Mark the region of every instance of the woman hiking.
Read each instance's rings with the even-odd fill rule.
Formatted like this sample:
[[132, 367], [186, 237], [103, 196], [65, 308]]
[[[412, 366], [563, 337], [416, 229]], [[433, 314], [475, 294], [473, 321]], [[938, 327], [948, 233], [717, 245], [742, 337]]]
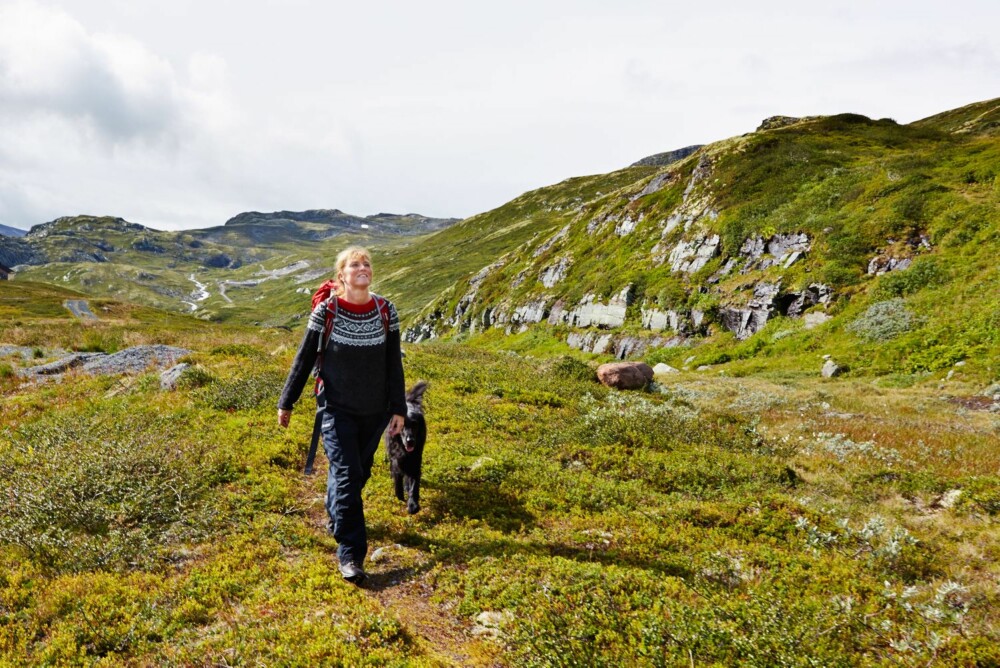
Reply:
[[345, 579], [359, 585], [367, 577], [362, 566], [368, 550], [362, 498], [362, 491], [371, 474], [376, 449], [387, 424], [390, 437], [402, 429], [406, 409], [398, 314], [393, 304], [369, 291], [373, 275], [370, 253], [363, 247], [349, 247], [337, 256], [336, 270], [341, 289], [313, 309], [301, 344], [294, 360], [278, 404], [278, 422], [281, 427], [288, 427], [293, 404], [297, 401], [318, 358], [320, 362], [319, 375], [325, 402], [321, 425], [324, 449], [329, 462], [326, 505], [330, 520], [328, 525], [338, 545], [339, 570]]

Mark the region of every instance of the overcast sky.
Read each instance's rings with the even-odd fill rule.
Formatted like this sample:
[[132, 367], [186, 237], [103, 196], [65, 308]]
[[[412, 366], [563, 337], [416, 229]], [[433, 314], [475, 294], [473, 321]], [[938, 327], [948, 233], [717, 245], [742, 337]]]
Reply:
[[463, 217], [494, 208], [525, 191], [573, 176], [613, 171], [647, 155], [752, 131], [765, 116], [855, 113], [907, 122], [1000, 94], [1000, 3], [993, 0], [827, 2], [683, 2], [660, 0], [510, 0], [494, 3], [448, 0], [347, 2], [325, 0], [0, 0], [0, 223], [24, 229], [66, 214], [114, 215], [164, 230], [218, 225], [239, 212], [336, 208], [359, 215], [387, 212]]

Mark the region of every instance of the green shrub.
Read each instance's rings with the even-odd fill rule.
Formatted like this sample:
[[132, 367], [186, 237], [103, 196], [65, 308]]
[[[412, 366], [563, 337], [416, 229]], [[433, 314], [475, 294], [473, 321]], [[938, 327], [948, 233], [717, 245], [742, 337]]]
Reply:
[[886, 300], [896, 297], [902, 297], [914, 293], [923, 288], [941, 285], [950, 279], [950, 273], [942, 261], [935, 257], [925, 257], [916, 259], [907, 270], [888, 272], [880, 277], [872, 293], [874, 299], [881, 300]]
[[16, 373], [14, 369], [10, 363], [4, 362], [0, 364], [0, 379], [6, 379], [14, 377]]
[[582, 381], [593, 381], [597, 378], [595, 370], [584, 362], [567, 354], [558, 358], [552, 365], [552, 370], [557, 377], [572, 379]]
[[212, 408], [225, 411], [246, 410], [276, 403], [284, 386], [285, 373], [267, 370], [265, 371], [254, 371], [229, 379], [220, 380], [200, 390], [199, 398]]
[[217, 377], [201, 365], [192, 365], [183, 371], [177, 383], [178, 388], [190, 390], [203, 387], [211, 384], [217, 381]]
[[94, 414], [76, 415], [54, 414], [10, 433], [10, 445], [0, 461], [0, 478], [5, 481], [0, 493], [0, 544], [18, 545], [38, 563], [61, 571], [80, 571], [96, 568], [126, 569], [153, 563], [164, 538], [193, 517], [207, 488], [222, 475], [221, 461], [202, 444], [190, 445], [183, 438], [184, 427], [175, 419], [119, 407]]
[[873, 304], [858, 318], [847, 325], [847, 330], [870, 342], [882, 342], [890, 340], [910, 330], [916, 324], [916, 319], [906, 307], [905, 301], [899, 297]]

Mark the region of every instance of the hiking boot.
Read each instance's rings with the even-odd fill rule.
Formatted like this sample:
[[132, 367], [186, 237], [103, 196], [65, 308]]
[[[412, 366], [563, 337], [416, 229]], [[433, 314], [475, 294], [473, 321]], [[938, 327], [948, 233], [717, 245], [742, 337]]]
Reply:
[[340, 562], [339, 569], [344, 579], [354, 584], [359, 585], [363, 583], [366, 578], [366, 575], [362, 567], [353, 561]]

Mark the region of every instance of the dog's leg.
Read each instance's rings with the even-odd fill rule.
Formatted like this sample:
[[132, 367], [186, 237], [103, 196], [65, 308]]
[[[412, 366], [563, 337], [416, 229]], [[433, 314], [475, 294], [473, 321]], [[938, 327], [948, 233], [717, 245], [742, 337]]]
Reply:
[[419, 479], [410, 476], [406, 476], [407, 495], [408, 497], [407, 507], [409, 514], [415, 514], [420, 511], [419, 500]]
[[390, 466], [391, 475], [394, 485], [395, 496], [401, 501], [405, 501], [404, 492], [404, 477], [397, 460], [393, 459]]

